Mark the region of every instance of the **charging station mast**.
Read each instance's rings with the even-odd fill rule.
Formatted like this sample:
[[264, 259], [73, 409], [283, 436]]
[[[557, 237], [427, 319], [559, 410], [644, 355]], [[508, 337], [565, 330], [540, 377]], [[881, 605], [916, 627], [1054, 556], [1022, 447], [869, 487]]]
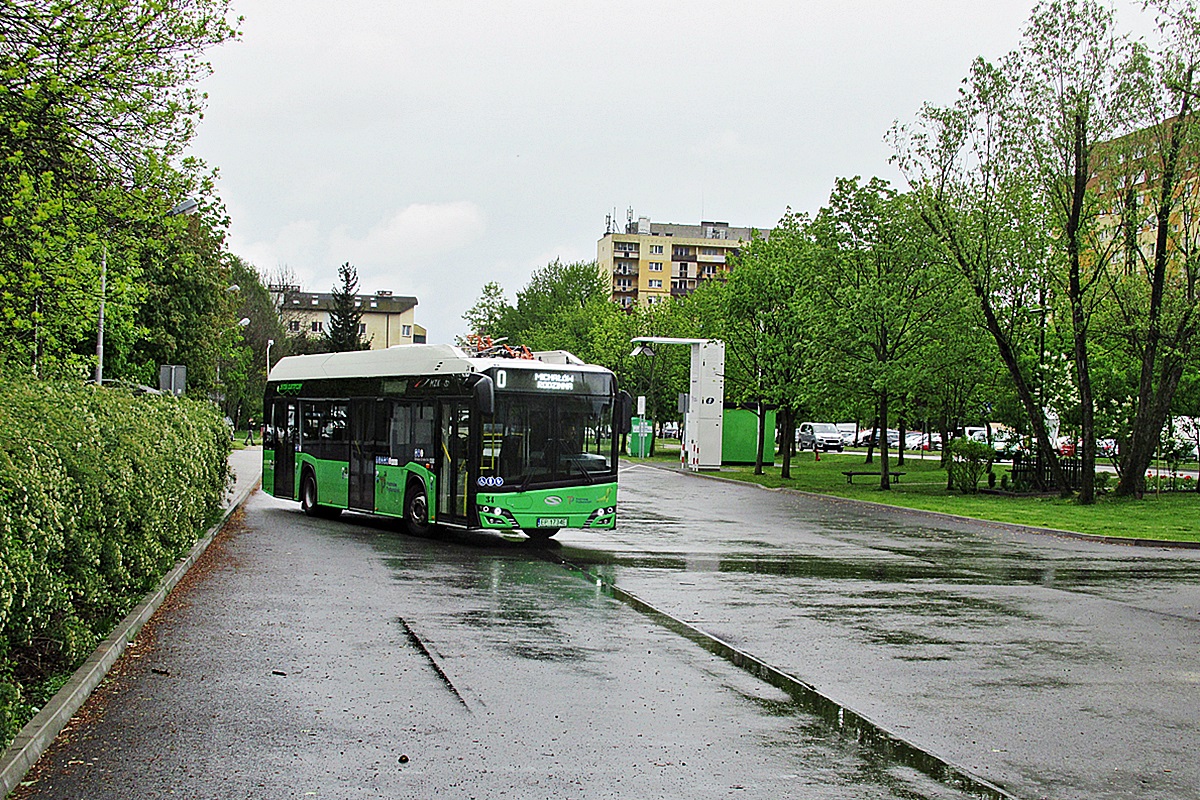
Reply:
[[683, 456], [684, 464], [691, 470], [719, 470], [722, 460], [722, 430], [724, 407], [724, 370], [725, 344], [722, 340], [663, 337], [638, 337], [631, 340], [635, 345], [656, 344], [676, 344], [689, 345], [691, 349], [690, 382], [684, 422]]

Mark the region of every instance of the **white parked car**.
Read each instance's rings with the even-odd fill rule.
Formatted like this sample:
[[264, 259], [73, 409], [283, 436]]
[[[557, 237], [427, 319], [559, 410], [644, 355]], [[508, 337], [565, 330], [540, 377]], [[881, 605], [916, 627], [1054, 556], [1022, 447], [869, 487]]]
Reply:
[[850, 422], [848, 423], [838, 423], [835, 426], [841, 435], [844, 446], [854, 446], [858, 433], [858, 423]]

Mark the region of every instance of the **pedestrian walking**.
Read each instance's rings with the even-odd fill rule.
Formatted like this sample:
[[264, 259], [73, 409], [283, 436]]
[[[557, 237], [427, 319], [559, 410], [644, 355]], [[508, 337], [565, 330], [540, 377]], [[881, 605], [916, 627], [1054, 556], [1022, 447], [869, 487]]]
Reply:
[[254, 445], [254, 428], [255, 422], [253, 418], [250, 418], [247, 423], [247, 430], [244, 445], [249, 446]]

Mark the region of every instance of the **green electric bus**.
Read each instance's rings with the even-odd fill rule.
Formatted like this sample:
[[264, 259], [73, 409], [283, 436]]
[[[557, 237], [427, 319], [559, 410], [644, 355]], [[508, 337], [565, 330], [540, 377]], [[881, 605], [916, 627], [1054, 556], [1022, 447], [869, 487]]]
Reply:
[[346, 509], [402, 518], [409, 532], [423, 534], [433, 525], [464, 529], [518, 530], [533, 538], [548, 538], [563, 528], [613, 529], [616, 521], [618, 446], [620, 433], [629, 431], [630, 395], [619, 391], [613, 372], [558, 351], [518, 358], [472, 355], [450, 345], [415, 344], [373, 350], [282, 358], [270, 371], [264, 399], [263, 488], [274, 497], [297, 500], [308, 515], [335, 515]]

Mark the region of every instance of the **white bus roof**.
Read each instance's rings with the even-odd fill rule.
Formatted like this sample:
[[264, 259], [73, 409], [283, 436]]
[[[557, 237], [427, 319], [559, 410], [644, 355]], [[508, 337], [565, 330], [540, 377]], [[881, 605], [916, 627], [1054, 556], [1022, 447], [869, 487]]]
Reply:
[[549, 364], [558, 369], [585, 372], [609, 372], [604, 367], [586, 364], [566, 351], [551, 351], [534, 354], [534, 359], [486, 358], [471, 357], [457, 347], [441, 344], [396, 345], [386, 349], [282, 357], [272, 368], [268, 377], [269, 382], [308, 380], [330, 378], [356, 378], [382, 376], [453, 374], [468, 374], [496, 367], [511, 369], [543, 369]]

